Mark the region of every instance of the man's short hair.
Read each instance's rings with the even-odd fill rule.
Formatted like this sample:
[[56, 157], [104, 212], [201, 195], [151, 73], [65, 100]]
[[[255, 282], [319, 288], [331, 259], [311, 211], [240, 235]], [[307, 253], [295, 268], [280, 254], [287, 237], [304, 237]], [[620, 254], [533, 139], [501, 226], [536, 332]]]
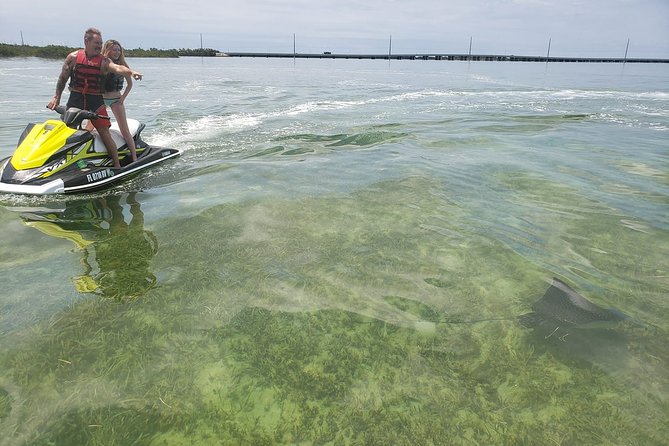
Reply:
[[84, 42], [88, 42], [92, 37], [94, 35], [96, 35], [101, 36], [101, 32], [99, 29], [91, 27], [85, 31], [84, 38]]

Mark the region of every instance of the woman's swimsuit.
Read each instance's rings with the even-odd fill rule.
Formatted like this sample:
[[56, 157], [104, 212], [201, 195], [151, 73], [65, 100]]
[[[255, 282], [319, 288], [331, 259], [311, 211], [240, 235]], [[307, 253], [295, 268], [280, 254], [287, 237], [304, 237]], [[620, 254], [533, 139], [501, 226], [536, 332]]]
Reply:
[[[123, 89], [124, 83], [124, 76], [111, 72], [106, 75], [104, 86], [105, 88], [105, 92], [119, 92]], [[111, 106], [119, 101], [120, 97], [115, 98], [104, 98], [104, 102], [107, 107], [111, 107]]]
[[110, 107], [116, 103], [120, 101], [120, 97], [116, 98], [104, 98], [104, 104], [108, 107]]

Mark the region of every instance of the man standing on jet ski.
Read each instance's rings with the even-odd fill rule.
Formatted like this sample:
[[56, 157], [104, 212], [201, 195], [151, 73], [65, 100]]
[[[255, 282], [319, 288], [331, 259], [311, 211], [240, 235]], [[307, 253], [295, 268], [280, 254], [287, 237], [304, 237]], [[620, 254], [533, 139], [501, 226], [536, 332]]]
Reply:
[[[57, 82], [55, 95], [46, 106], [52, 110], [59, 105], [68, 77], [70, 81], [69, 85], [70, 93], [66, 108], [74, 107], [91, 111], [103, 116], [108, 116], [103, 98], [104, 80], [107, 73], [113, 72], [127, 78], [132, 77], [137, 80], [141, 80], [143, 75], [124, 66], [115, 64], [107, 57], [101, 55], [103, 42], [101, 32], [95, 28], [89, 28], [84, 34], [84, 48], [70, 53], [66, 58]], [[111, 157], [115, 168], [120, 166], [117, 149], [109, 130], [111, 124], [109, 119], [93, 119], [92, 124], [97, 130]]]

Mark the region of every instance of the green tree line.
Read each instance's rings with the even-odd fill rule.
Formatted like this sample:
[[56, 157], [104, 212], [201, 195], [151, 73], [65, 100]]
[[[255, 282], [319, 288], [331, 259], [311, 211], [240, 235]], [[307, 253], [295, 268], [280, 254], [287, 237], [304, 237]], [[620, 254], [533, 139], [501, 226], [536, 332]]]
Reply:
[[[38, 57], [52, 59], [63, 59], [71, 52], [79, 48], [70, 47], [59, 45], [35, 46], [0, 43], [0, 57]], [[137, 49], [124, 49], [126, 57], [170, 57], [191, 56], [212, 57], [217, 55], [218, 51], [210, 48], [196, 49], [169, 49], [165, 50], [153, 48], [147, 50], [139, 48]]]

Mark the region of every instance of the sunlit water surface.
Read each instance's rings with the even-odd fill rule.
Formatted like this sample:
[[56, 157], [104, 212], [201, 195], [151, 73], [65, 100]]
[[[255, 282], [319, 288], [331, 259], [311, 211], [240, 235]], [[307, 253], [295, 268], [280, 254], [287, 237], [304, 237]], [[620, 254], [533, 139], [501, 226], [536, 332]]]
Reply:
[[[171, 60], [130, 59], [132, 67], [146, 74], [127, 99], [128, 114], [147, 124], [143, 136], [149, 143], [180, 148], [182, 156], [108, 192], [93, 195], [47, 198], [0, 195], [0, 444], [202, 445], [219, 444], [664, 444], [669, 436], [669, 65], [488, 63], [480, 62], [235, 59], [184, 58]], [[9, 157], [25, 124], [55, 117], [46, 108], [62, 62], [33, 59], [0, 59], [0, 157]], [[596, 306], [618, 310], [630, 317], [622, 322], [563, 326], [520, 324], [518, 318], [530, 312], [556, 276]]]

